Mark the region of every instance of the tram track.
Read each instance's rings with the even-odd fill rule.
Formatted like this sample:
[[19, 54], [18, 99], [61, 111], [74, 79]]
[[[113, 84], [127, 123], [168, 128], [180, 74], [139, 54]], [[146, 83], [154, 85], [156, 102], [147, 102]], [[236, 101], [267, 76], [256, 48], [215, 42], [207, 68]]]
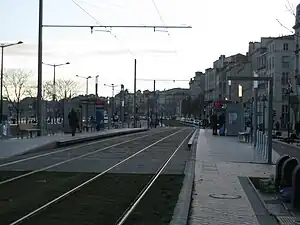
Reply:
[[[20, 155], [11, 157], [7, 159], [1, 159], [0, 162], [0, 168], [5, 167], [16, 164], [45, 157], [57, 154], [76, 150], [80, 152], [80, 149], [85, 149], [85, 152], [87, 147], [91, 147], [92, 148], [97, 145], [100, 144], [104, 144], [108, 142], [109, 141], [114, 141], [114, 140], [118, 142], [119, 140], [124, 138], [125, 139], [129, 137], [139, 137], [142, 135], [140, 134], [148, 133], [149, 136], [152, 132], [153, 131], [145, 131], [147, 132], [129, 134], [113, 137], [103, 139], [96, 141], [89, 142], [82, 144], [77, 144], [73, 146], [69, 147], [65, 147], [59, 148], [53, 150], [49, 150], [43, 153], [30, 152], [24, 153]], [[159, 132], [163, 132], [165, 130], [163, 130]], [[21, 145], [20, 148], [22, 147]]]
[[[165, 136], [155, 141], [143, 148], [139, 148], [135, 153], [113, 165], [102, 172], [94, 176], [75, 187], [39, 207], [15, 221], [10, 223], [10, 225], [21, 224], [40, 224], [42, 223], [46, 225], [51, 224], [108, 224], [124, 224], [130, 215], [160, 175], [172, 158], [183, 145], [191, 134], [191, 133], [182, 129]], [[145, 153], [144, 157], [145, 163], [151, 163], [151, 159], [147, 157], [146, 152], [150, 153], [156, 148], [162, 147], [166, 145], [166, 143], [172, 143], [172, 148], [165, 150], [167, 151], [164, 157], [160, 159], [160, 166], [154, 175], [146, 175], [146, 176], [136, 189], [124, 190], [122, 185], [119, 186], [118, 196], [108, 196], [107, 193], [99, 193], [97, 189], [93, 187], [92, 183], [101, 182], [101, 178], [106, 175], [115, 168]], [[97, 209], [97, 205], [86, 205], [82, 206], [80, 199], [85, 200], [88, 198], [100, 195], [104, 196], [112, 201], [117, 202], [123, 191], [132, 195], [125, 202], [121, 203], [124, 206], [119, 209], [118, 216], [115, 215], [114, 222], [108, 222], [100, 220], [94, 221], [92, 223], [91, 214], [97, 216], [96, 212], [91, 212], [90, 209]], [[106, 183], [101, 185], [108, 185], [109, 179]], [[75, 200], [78, 204], [73, 204]], [[75, 214], [77, 218], [73, 218]], [[62, 216], [57, 216], [58, 213]], [[120, 218], [118, 222], [116, 219]]]
[[[0, 175], [0, 186], [35, 174], [44, 171], [69, 163], [82, 158], [87, 157], [106, 150], [128, 143], [147, 137], [150, 135], [160, 135], [165, 132], [171, 132], [169, 131], [165, 130], [160, 132], [152, 133], [153, 132], [143, 135], [133, 135], [133, 138], [128, 139], [128, 137], [132, 137], [132, 135], [128, 136], [122, 136], [118, 138], [108, 139], [107, 138], [106, 143], [102, 141], [99, 142], [87, 143], [85, 145], [75, 146], [74, 148], [70, 148], [64, 149], [60, 151], [50, 152], [52, 154], [41, 154], [36, 156], [38, 157], [33, 157], [25, 158], [22, 160], [18, 160], [7, 163], [0, 165], [1, 169], [9, 169], [9, 166], [16, 164], [20, 164], [26, 162], [30, 160], [38, 160], [39, 158], [57, 154], [71, 151], [78, 150], [78, 148], [83, 148], [89, 146], [95, 146], [90, 150], [84, 150], [84, 152], [76, 151], [74, 156], [68, 154], [69, 157], [60, 159], [57, 163], [50, 163], [37, 169], [25, 172], [19, 175], [14, 175], [10, 177], [6, 176], [3, 179]], [[103, 147], [99, 147], [100, 142]]]
[[[111, 145], [97, 150], [88, 152], [82, 155], [76, 156], [58, 164], [58, 165], [53, 164], [38, 170], [26, 172], [27, 175], [21, 174], [18, 179], [17, 176], [10, 178], [8, 178], [0, 183], [0, 208], [0, 212], [3, 205], [1, 207], [1, 202], [6, 201], [21, 201], [22, 197], [25, 203], [29, 198], [26, 191], [30, 190], [30, 187], [34, 188], [34, 184], [39, 189], [44, 186], [43, 182], [49, 182], [51, 187], [46, 188], [46, 192], [49, 196], [45, 200], [50, 204], [44, 204], [45, 207], [36, 207], [41, 205], [42, 203], [34, 204], [26, 209], [21, 210], [17, 209], [12, 210], [9, 214], [18, 215], [26, 214], [30, 217], [49, 207], [67, 197], [88, 184], [102, 176], [107, 174], [110, 171], [140, 154], [169, 138], [181, 133], [185, 129], [166, 129], [161, 132], [151, 133], [150, 134], [138, 137]], [[122, 156], [127, 158], [125, 158], [97, 175], [89, 173], [71, 173], [59, 181], [58, 189], [63, 186], [57, 193], [56, 186], [51, 186], [51, 180], [44, 180], [42, 172], [54, 167], [64, 164], [73, 163], [78, 159], [83, 158], [100, 153], [113, 154], [116, 147], [123, 148], [131, 150]], [[23, 191], [26, 190], [25, 192], [17, 194], [15, 197], [9, 192], [9, 189], [15, 190], [22, 185]], [[18, 224], [27, 219], [27, 216], [20, 221], [11, 222], [8, 218], [2, 223], [1, 220], [2, 216], [0, 216], [0, 224], [13, 224]], [[37, 211], [32, 210], [33, 214], [29, 216], [28, 210], [33, 208], [37, 208]], [[59, 192], [63, 194], [55, 198]], [[24, 202], [19, 207], [24, 207]], [[42, 196], [35, 193], [34, 196]], [[53, 177], [54, 180], [59, 178]], [[22, 183], [17, 181], [22, 180]], [[24, 195], [27, 196], [24, 200]], [[159, 137], [164, 136], [163, 139]], [[75, 186], [75, 188], [69, 188]], [[68, 192], [67, 189], [71, 189]], [[6, 194], [6, 197], [2, 196]]]

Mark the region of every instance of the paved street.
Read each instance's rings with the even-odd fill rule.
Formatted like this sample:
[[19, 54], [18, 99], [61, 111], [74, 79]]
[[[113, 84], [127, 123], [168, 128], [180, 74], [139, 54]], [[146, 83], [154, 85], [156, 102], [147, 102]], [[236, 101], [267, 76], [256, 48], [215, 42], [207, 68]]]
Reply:
[[[240, 177], [249, 176], [259, 176], [263, 177], [268, 176], [273, 173], [274, 166], [264, 164], [260, 164], [261, 158], [253, 152], [253, 149], [246, 144], [239, 143], [235, 137], [235, 142], [229, 137], [212, 136], [210, 130], [201, 130], [199, 135], [197, 149], [193, 200], [192, 202], [190, 218], [190, 225], [208, 224], [217, 225], [231, 224], [248, 225], [269, 225], [267, 214], [263, 219], [263, 224], [258, 218], [257, 213], [254, 209], [239, 180]], [[230, 196], [240, 196], [240, 199], [219, 199], [211, 197], [211, 194], [219, 195], [226, 194]], [[247, 163], [250, 161], [259, 163]]]

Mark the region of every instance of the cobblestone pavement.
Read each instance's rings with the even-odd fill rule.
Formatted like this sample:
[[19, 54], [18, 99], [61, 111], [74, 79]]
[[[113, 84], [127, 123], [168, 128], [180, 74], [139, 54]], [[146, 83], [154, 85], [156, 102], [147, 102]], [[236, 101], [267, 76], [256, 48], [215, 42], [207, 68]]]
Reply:
[[[224, 137], [212, 136], [210, 131], [205, 130], [201, 130], [198, 138], [195, 171], [194, 191], [189, 222], [190, 225], [206, 225], [210, 224], [215, 225], [235, 224], [244, 225], [259, 225], [257, 217], [239, 181], [239, 176], [268, 176], [274, 171], [274, 166], [257, 163], [247, 163], [250, 161], [262, 161], [254, 152], [252, 148], [244, 144], [232, 141], [232, 138]], [[237, 199], [219, 199], [209, 195], [222, 195], [224, 194], [232, 197], [237, 196]]]
[[[179, 133], [172, 136], [153, 146], [142, 153], [124, 163], [111, 171], [117, 173], [155, 173], [163, 162], [176, 148], [193, 129], [189, 128], [158, 128], [128, 137], [121, 136], [113, 140], [109, 140], [90, 146], [85, 146], [73, 150], [62, 152], [12, 165], [1, 167], [0, 170], [37, 170], [84, 154], [90, 152], [131, 139], [144, 136], [148, 134], [148, 136], [104, 150], [57, 166], [47, 169], [49, 171], [74, 172], [101, 172], [142, 149], [155, 142], [175, 132], [180, 131]], [[181, 174], [184, 172], [185, 162], [188, 158], [190, 151], [187, 151], [187, 142], [178, 152], [171, 161], [165, 173], [177, 174]], [[28, 157], [35, 154], [27, 155], [25, 156]]]

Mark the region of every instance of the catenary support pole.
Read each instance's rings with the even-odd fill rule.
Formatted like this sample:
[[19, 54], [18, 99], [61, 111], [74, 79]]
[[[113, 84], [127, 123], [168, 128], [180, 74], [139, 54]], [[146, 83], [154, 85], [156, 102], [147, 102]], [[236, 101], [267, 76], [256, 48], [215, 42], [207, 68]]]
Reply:
[[269, 82], [269, 98], [268, 121], [268, 160], [268, 164], [272, 164], [272, 137], [273, 119], [273, 79], [270, 79]]
[[39, 131], [37, 133], [38, 136], [41, 136], [42, 132], [42, 107], [42, 50], [43, 44], [42, 46], [43, 32], [43, 0], [39, 0], [39, 12], [38, 31], [38, 72], [37, 99], [36, 109], [37, 119], [37, 129], [39, 129]]
[[135, 58], [134, 63], [134, 94], [133, 98], [134, 96], [133, 103], [133, 107], [134, 123], [134, 128], [138, 127], [137, 126], [136, 119], [137, 114], [136, 116], [136, 81], [137, 65], [137, 61]]

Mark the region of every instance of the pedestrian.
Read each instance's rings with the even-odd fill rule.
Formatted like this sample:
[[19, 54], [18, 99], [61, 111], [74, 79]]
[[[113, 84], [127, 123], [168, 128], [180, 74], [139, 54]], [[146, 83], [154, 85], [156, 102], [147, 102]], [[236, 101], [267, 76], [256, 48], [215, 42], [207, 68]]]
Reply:
[[278, 120], [275, 125], [276, 132], [277, 130], [278, 132], [280, 128], [280, 124]]
[[68, 116], [69, 124], [69, 125], [71, 129], [72, 136], [75, 136], [76, 130], [79, 125], [79, 122], [77, 114], [73, 108], [72, 109]]
[[217, 113], [216, 115], [215, 111], [211, 117], [211, 122], [213, 131], [213, 135], [217, 135], [217, 121], [218, 123]]
[[295, 129], [297, 137], [299, 137], [300, 131], [300, 123], [298, 120], [295, 124]]

